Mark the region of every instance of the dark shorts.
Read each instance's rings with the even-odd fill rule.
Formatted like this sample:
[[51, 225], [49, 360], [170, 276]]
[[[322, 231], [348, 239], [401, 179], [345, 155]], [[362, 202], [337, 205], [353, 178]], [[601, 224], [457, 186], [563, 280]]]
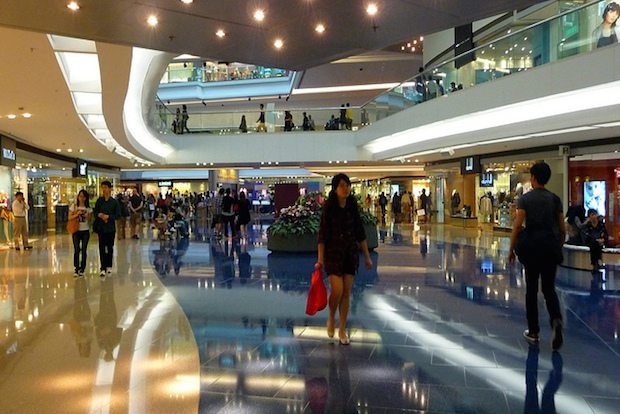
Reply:
[[354, 257], [348, 257], [343, 260], [343, 262], [337, 265], [333, 266], [329, 264], [326, 264], [326, 273], [330, 276], [338, 276], [342, 277], [345, 275], [351, 275], [355, 276], [357, 269], [357, 265]]

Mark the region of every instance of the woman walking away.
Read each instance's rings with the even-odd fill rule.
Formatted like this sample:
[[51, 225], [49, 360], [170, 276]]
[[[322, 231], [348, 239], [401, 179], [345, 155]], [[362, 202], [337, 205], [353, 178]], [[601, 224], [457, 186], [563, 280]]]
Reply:
[[359, 248], [361, 248], [364, 255], [366, 268], [372, 268], [372, 262], [370, 257], [364, 229], [355, 197], [351, 195], [351, 182], [346, 174], [337, 174], [332, 180], [332, 188], [323, 208], [319, 233], [318, 254], [318, 260], [315, 267], [320, 270], [324, 265], [331, 287], [331, 294], [329, 298], [329, 315], [327, 325], [327, 334], [331, 339], [335, 334], [335, 314], [339, 309], [339, 340], [342, 345], [349, 345], [349, 340], [346, 330], [351, 291], [354, 277], [359, 265]]
[[247, 224], [251, 221], [250, 210], [250, 203], [246, 196], [244, 191], [241, 191], [239, 195], [238, 208], [238, 220], [240, 227], [241, 238], [248, 238], [247, 228]]
[[83, 189], [79, 191], [77, 198], [76, 203], [70, 206], [69, 211], [69, 220], [73, 220], [77, 219], [78, 223], [78, 231], [72, 234], [74, 250], [74, 277], [80, 277], [84, 275], [87, 257], [87, 248], [90, 236], [90, 232], [89, 221], [92, 214], [92, 210], [89, 203], [89, 194]]

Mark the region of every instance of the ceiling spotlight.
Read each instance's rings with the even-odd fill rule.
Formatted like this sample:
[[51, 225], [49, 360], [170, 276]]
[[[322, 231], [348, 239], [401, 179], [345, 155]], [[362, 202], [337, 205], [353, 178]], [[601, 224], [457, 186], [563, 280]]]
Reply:
[[187, 4], [192, 4], [193, 2], [193, 0], [181, 0], [182, 3]]
[[283, 46], [283, 40], [281, 39], [277, 39], [274, 41], [274, 45], [276, 49], [281, 49]]
[[68, 8], [73, 11], [76, 11], [80, 9], [80, 8], [79, 4], [75, 1], [72, 1], [67, 4], [67, 8]]
[[373, 16], [378, 12], [377, 4], [371, 3], [367, 6], [366, 12], [367, 10], [368, 15]]
[[6, 116], [10, 119], [16, 119], [17, 117], [18, 116], [14, 114], [10, 114]]
[[147, 23], [152, 27], [153, 27], [157, 26], [158, 22], [158, 18], [154, 15], [150, 15], [147, 19]]
[[68, 153], [72, 153], [74, 151], [70, 148], [68, 149], [67, 150]]
[[264, 20], [265, 16], [265, 14], [263, 10], [261, 9], [257, 9], [253, 15], [255, 20], [259, 22], [261, 22]]
[[57, 147], [56, 152], [60, 153], [62, 151], [59, 147], [58, 149]]
[[80, 148], [79, 151], [81, 153], [85, 152], [84, 151], [84, 149]]
[[226, 36], [226, 34], [223, 29], [219, 29], [218, 31], [217, 29], [216, 35], [217, 37], [222, 38]]
[[424, 40], [423, 36], [420, 36], [419, 40], [422, 41]]
[[32, 114], [27, 112], [26, 112], [22, 114], [22, 117], [27, 118], [31, 118], [32, 116]]
[[315, 31], [318, 33], [323, 33], [325, 30], [325, 26], [322, 24], [320, 23], [316, 25]]
[[405, 50], [405, 46], [402, 46], [401, 49], [403, 52]]

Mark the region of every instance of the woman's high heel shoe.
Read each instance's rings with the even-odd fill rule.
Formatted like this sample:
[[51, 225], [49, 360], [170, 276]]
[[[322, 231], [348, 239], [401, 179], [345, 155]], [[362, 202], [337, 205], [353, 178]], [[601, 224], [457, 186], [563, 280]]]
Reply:
[[346, 333], [343, 335], [339, 333], [339, 341], [341, 345], [349, 345], [350, 343], [349, 337], [346, 334]]
[[330, 318], [328, 318], [327, 325], [327, 334], [329, 338], [333, 338], [335, 333], [334, 321]]

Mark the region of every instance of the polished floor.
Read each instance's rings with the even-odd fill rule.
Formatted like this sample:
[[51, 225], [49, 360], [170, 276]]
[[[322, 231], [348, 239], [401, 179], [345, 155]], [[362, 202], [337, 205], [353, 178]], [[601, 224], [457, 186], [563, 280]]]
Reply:
[[484, 229], [463, 229], [447, 226], [392, 225], [380, 230], [380, 246], [372, 254], [374, 269], [360, 271], [353, 288], [349, 330], [351, 346], [342, 346], [326, 338], [326, 310], [312, 317], [304, 315], [306, 294], [315, 255], [271, 254], [266, 248], [266, 226], [255, 225], [247, 239], [210, 240], [208, 232], [197, 228], [190, 240], [160, 242], [145, 228], [140, 240], [117, 241], [114, 275], [101, 282], [97, 270], [96, 235], [91, 239], [87, 277], [73, 280], [72, 247], [68, 235], [40, 235], [32, 251], [0, 250], [0, 413], [468, 413], [620, 413], [620, 266], [609, 264], [600, 275], [560, 268], [557, 285], [566, 325], [565, 344], [560, 352], [551, 353], [546, 311], [540, 298], [541, 345], [532, 348], [520, 337], [524, 327], [524, 280], [520, 266], [507, 266], [508, 234]]

